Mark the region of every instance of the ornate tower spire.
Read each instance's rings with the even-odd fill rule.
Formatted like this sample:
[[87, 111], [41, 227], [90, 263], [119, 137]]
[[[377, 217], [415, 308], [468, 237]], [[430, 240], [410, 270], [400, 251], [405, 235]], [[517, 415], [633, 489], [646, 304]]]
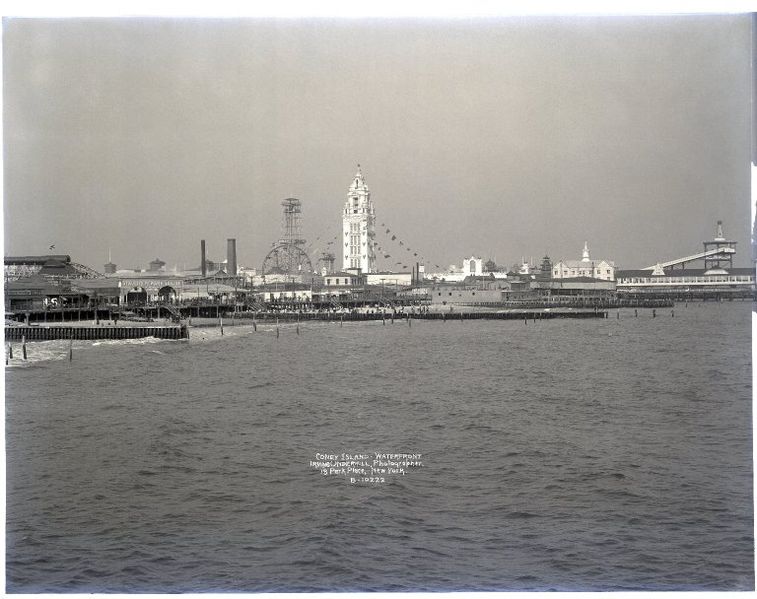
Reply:
[[590, 261], [590, 255], [587, 241], [585, 241], [585, 243], [582, 254], [582, 261], [586, 261], [586, 262]]
[[355, 270], [359, 269], [364, 273], [376, 272], [375, 242], [375, 213], [369, 189], [365, 182], [359, 163], [358, 169], [348, 189], [348, 195], [343, 212], [343, 270]]

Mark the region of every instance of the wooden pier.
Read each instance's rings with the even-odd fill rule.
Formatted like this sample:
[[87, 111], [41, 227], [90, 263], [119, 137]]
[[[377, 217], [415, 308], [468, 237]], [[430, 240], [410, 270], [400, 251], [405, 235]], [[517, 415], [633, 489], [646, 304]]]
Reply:
[[23, 337], [28, 341], [73, 340], [116, 340], [135, 339], [153, 337], [160, 339], [176, 340], [189, 338], [187, 325], [173, 326], [68, 326], [53, 325], [49, 326], [5, 326], [5, 341], [21, 341]]

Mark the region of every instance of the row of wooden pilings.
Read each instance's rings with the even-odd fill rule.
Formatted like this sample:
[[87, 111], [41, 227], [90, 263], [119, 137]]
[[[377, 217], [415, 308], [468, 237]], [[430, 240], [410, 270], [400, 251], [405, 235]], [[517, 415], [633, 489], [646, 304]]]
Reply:
[[408, 312], [337, 313], [329, 312], [273, 312], [239, 313], [235, 315], [236, 319], [249, 319], [260, 321], [284, 321], [288, 322], [301, 321], [351, 321], [404, 320], [408, 319], [449, 321], [462, 320], [523, 320], [565, 318], [607, 318], [607, 311], [602, 310], [562, 311], [536, 311], [504, 312], [418, 312], [414, 313]]
[[23, 339], [28, 341], [75, 340], [113, 340], [136, 339], [150, 337], [175, 340], [190, 338], [186, 324], [177, 326], [148, 326], [126, 327], [115, 326], [111, 327], [47, 326], [19, 326], [5, 327], [5, 341], [19, 341]]

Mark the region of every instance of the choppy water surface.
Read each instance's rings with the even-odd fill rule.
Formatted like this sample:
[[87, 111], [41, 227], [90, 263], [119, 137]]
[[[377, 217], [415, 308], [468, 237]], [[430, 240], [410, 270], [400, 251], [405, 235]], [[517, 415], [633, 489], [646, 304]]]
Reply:
[[[6, 367], [7, 517], [7, 586], [12, 592], [180, 592], [195, 591], [752, 589], [753, 583], [750, 303], [681, 305], [652, 319], [649, 311], [624, 311], [605, 320], [508, 321], [314, 324], [282, 326], [278, 340], [273, 326], [243, 326], [193, 331], [191, 342], [77, 342], [69, 364], [66, 342], [30, 344], [30, 362]], [[323, 476], [308, 464], [321, 452], [422, 452], [423, 466], [383, 484], [351, 484], [347, 478]]]

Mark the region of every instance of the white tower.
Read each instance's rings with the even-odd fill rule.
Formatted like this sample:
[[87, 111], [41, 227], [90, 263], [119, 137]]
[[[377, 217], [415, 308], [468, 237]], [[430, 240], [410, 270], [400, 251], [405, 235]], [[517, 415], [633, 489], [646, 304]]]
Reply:
[[362, 173], [358, 164], [358, 170], [349, 188], [347, 200], [343, 212], [343, 270], [355, 270], [359, 269], [364, 273], [371, 273], [376, 272], [375, 239], [375, 213], [373, 204], [370, 198], [370, 191], [364, 181]]
[[587, 241], [585, 241], [585, 243], [582, 254], [582, 261], [585, 262], [589, 262], [590, 260], [590, 255]]

